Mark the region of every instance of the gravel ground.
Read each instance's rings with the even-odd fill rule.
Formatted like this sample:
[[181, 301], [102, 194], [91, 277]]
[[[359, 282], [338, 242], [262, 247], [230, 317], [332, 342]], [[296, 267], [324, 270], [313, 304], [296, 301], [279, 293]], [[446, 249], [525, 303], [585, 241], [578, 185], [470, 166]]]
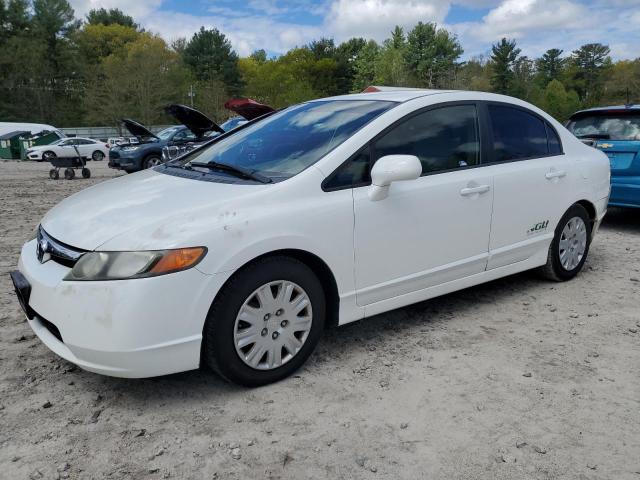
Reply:
[[640, 211], [611, 211], [594, 243], [583, 273], [574, 281], [560, 284], [541, 281], [532, 273], [517, 275], [328, 331], [311, 360], [293, 378], [251, 391], [227, 384], [206, 370], [146, 380], [115, 379], [85, 372], [56, 357], [30, 332], [13, 294], [8, 274], [16, 263], [20, 247], [44, 213], [64, 197], [87, 186], [120, 175], [93, 161], [91, 180], [53, 181], [47, 179], [48, 164], [0, 162], [0, 330], [0, 477], [10, 479], [33, 478], [169, 478], [228, 479], [267, 478], [592, 479], [640, 479]]

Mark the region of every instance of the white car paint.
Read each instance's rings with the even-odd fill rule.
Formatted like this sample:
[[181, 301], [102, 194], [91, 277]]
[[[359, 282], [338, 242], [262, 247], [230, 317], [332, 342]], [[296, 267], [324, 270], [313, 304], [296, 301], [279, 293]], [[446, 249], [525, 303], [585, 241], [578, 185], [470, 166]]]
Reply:
[[77, 157], [76, 147], [81, 156], [91, 159], [95, 151], [103, 154], [103, 159], [108, 157], [109, 146], [106, 143], [92, 139], [83, 137], [70, 137], [58, 140], [52, 144], [30, 147], [27, 152], [27, 158], [31, 160], [35, 160], [39, 161], [44, 159], [42, 155], [46, 152], [51, 152], [58, 157]]
[[[545, 264], [556, 223], [573, 202], [583, 201], [595, 209], [594, 233], [605, 214], [609, 190], [609, 162], [603, 153], [584, 145], [547, 114], [533, 106], [513, 98], [479, 92], [396, 90], [347, 96], [348, 100], [385, 100], [399, 102], [305, 170], [284, 182], [262, 185], [222, 184], [175, 177], [150, 170], [104, 182], [71, 196], [52, 209], [42, 220], [42, 228], [55, 239], [81, 249], [103, 251], [151, 250], [205, 246], [209, 252], [195, 268], [168, 275], [130, 280], [79, 282], [62, 280], [71, 269], [53, 261], [41, 263], [36, 259], [36, 240], [24, 244], [18, 268], [32, 285], [30, 307], [60, 330], [64, 344], [47, 330], [38, 316], [28, 321], [36, 333], [54, 352], [90, 371], [122, 377], [147, 377], [198, 368], [203, 326], [208, 311], [220, 288], [239, 268], [261, 255], [284, 249], [302, 250], [323, 260], [334, 277], [339, 297], [339, 324], [346, 323]], [[371, 194], [380, 184], [325, 192], [320, 185], [330, 174], [371, 139], [397, 121], [422, 108], [453, 101], [497, 101], [522, 106], [539, 114], [557, 130], [564, 148], [563, 155], [451, 171], [392, 183], [382, 198]], [[543, 220], [549, 220], [545, 231], [528, 234], [530, 227]], [[410, 167], [397, 174], [413, 178]]]

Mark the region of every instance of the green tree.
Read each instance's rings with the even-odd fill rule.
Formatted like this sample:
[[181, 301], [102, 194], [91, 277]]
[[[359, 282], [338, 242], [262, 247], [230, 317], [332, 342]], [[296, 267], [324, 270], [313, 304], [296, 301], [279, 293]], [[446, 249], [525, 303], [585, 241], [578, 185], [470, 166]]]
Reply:
[[462, 48], [455, 35], [442, 28], [438, 29], [435, 23], [425, 23], [419, 22], [409, 33], [407, 37], [407, 46], [405, 52], [405, 60], [408, 67], [415, 76], [420, 86], [431, 88], [444, 88], [454, 83], [457, 70], [459, 66], [458, 61], [463, 52]]
[[335, 56], [337, 62], [336, 83], [337, 93], [342, 94], [352, 92], [355, 73], [355, 63], [367, 42], [362, 38], [352, 38], [340, 44], [337, 48]]
[[569, 116], [580, 108], [580, 102], [577, 94], [574, 90], [567, 91], [562, 83], [559, 80], [555, 79], [550, 81], [544, 91], [542, 101], [538, 104], [541, 108], [561, 122], [567, 120]]
[[250, 58], [254, 59], [255, 61], [259, 63], [263, 63], [267, 61], [267, 54], [265, 50], [263, 49], [258, 49], [253, 52], [250, 56]]
[[597, 103], [598, 99], [602, 92], [602, 88], [604, 81], [604, 72], [611, 66], [610, 51], [608, 46], [597, 43], [590, 43], [582, 46], [578, 49], [573, 51], [571, 59], [574, 85], [584, 103], [587, 104]]
[[607, 78], [604, 84], [603, 103], [611, 104], [640, 103], [640, 58], [633, 60], [621, 60], [612, 65], [607, 75]]
[[354, 65], [353, 91], [361, 91], [368, 86], [373, 84], [375, 77], [375, 68], [380, 50], [380, 46], [373, 40], [369, 40], [360, 51], [357, 59], [355, 60]]
[[96, 65], [104, 58], [114, 54], [124, 54], [126, 45], [139, 39], [142, 34], [133, 28], [115, 23], [108, 25], [100, 23], [98, 24], [86, 24], [75, 36], [75, 41], [78, 49], [84, 58], [87, 66]]
[[503, 94], [510, 94], [513, 88], [515, 78], [514, 71], [514, 65], [521, 51], [516, 45], [515, 40], [509, 40], [502, 38], [500, 42], [492, 46], [492, 53], [491, 57], [492, 67], [491, 86], [495, 92]]
[[202, 28], [194, 34], [185, 47], [182, 55], [184, 63], [189, 67], [197, 80], [203, 81], [216, 79], [224, 83], [229, 93], [234, 95], [240, 92], [241, 86], [241, 80], [238, 68], [238, 58], [226, 36], [216, 29], [208, 29]]
[[555, 48], [546, 51], [536, 62], [537, 76], [541, 85], [546, 86], [551, 80], [560, 80], [565, 64], [565, 60], [561, 57], [563, 50]]
[[26, 0], [10, 0], [7, 2], [0, 0], [0, 46], [5, 41], [14, 36], [24, 34], [28, 29], [30, 25], [30, 21], [28, 13], [28, 4]]
[[91, 124], [119, 124], [119, 120], [124, 117], [132, 117], [147, 125], [166, 121], [163, 111], [164, 106], [172, 102], [185, 102], [188, 75], [177, 56], [161, 38], [144, 32], [138, 39], [126, 45], [123, 52], [113, 53], [102, 60], [99, 75], [89, 84], [87, 94], [83, 97], [87, 121]]
[[406, 56], [407, 45], [402, 28], [397, 25], [392, 33], [391, 38], [385, 40], [377, 58], [375, 73], [375, 83], [378, 84], [392, 86], [413, 86], [417, 81], [413, 78], [405, 60]]
[[131, 16], [125, 14], [119, 9], [115, 8], [111, 9], [100, 8], [90, 10], [86, 17], [87, 24], [96, 25], [101, 24], [107, 26], [115, 24], [135, 29], [139, 29], [139, 26]]

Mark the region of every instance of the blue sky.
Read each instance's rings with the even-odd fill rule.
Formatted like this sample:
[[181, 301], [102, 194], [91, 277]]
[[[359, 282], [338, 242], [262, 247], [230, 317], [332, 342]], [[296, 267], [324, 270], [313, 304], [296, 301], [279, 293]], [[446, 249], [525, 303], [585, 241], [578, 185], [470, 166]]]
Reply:
[[321, 37], [332, 37], [338, 42], [357, 36], [383, 41], [397, 23], [408, 30], [419, 21], [433, 21], [457, 34], [465, 50], [464, 58], [488, 53], [492, 44], [503, 36], [516, 39], [524, 54], [536, 57], [549, 48], [561, 48], [567, 53], [585, 43], [600, 42], [610, 45], [614, 58], [640, 58], [640, 0], [321, 0], [317, 1], [305, 0], [199, 0], [189, 1], [167, 0], [69, 0], [80, 18], [93, 7], [118, 8], [135, 17], [145, 28], [159, 34], [169, 41], [181, 37], [189, 37], [201, 26], [217, 28], [227, 35], [240, 56], [262, 47], [275, 56], [293, 47]]

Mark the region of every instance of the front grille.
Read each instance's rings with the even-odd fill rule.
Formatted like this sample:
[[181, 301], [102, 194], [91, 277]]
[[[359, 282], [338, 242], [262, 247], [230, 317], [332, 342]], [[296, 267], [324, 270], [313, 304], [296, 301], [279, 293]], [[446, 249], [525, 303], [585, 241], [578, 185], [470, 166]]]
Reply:
[[63, 243], [52, 237], [40, 226], [38, 229], [36, 251], [38, 260], [42, 262], [46, 261], [44, 257], [49, 256], [51, 260], [68, 267], [72, 268], [80, 257], [87, 251], [85, 250], [79, 249]]

